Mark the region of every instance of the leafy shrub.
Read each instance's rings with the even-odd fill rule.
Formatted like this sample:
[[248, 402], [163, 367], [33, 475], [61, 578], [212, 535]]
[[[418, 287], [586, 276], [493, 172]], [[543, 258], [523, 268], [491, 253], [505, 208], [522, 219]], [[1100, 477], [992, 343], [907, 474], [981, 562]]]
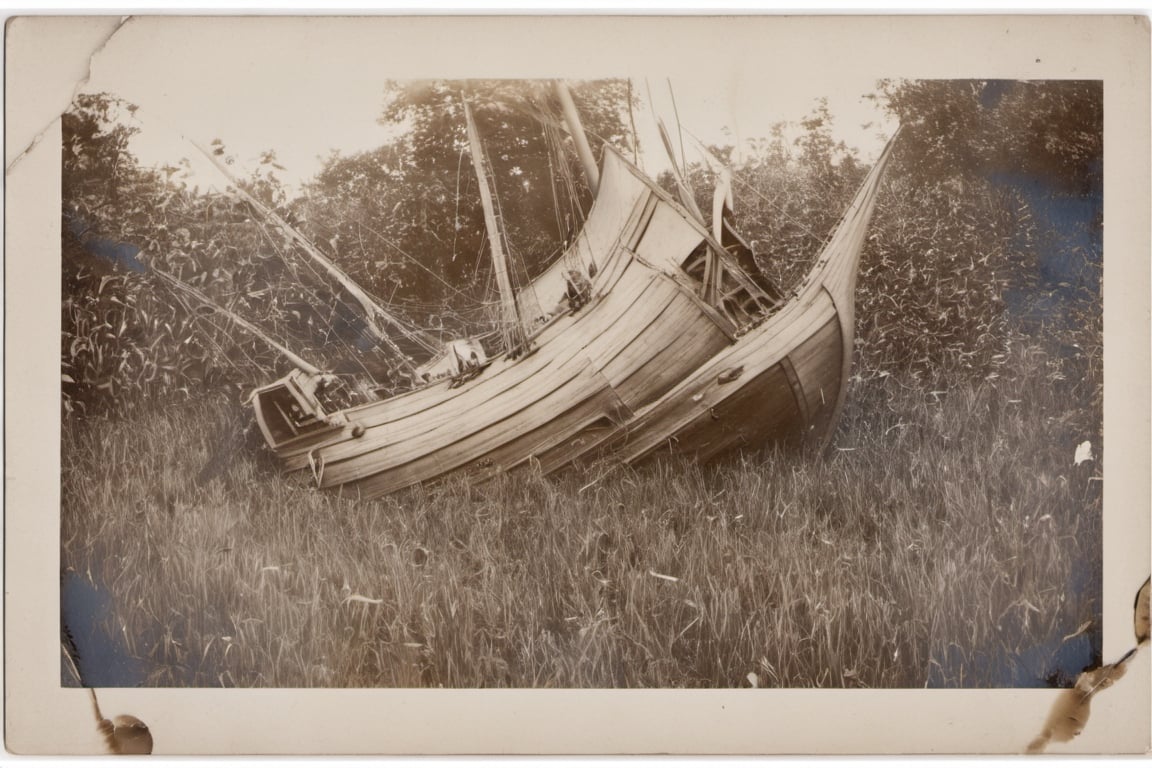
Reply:
[[[128, 150], [128, 141], [137, 129], [130, 124], [133, 106], [108, 95], [84, 95], [63, 118], [62, 227], [62, 349], [63, 409], [67, 413], [121, 412], [147, 400], [179, 398], [223, 386], [246, 388], [274, 377], [287, 366], [268, 345], [236, 327], [229, 313], [242, 317], [316, 364], [339, 373], [364, 372], [383, 380], [395, 364], [378, 353], [361, 316], [318, 273], [285, 233], [258, 215], [241, 199], [188, 187], [186, 162], [158, 169], [141, 168]], [[287, 215], [274, 175], [260, 168], [244, 186]]]

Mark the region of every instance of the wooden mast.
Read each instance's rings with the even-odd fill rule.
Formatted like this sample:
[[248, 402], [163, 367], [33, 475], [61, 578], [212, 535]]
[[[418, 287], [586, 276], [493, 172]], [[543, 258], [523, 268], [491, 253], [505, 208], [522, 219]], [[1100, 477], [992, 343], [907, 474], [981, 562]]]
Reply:
[[468, 103], [464, 99], [464, 110], [473, 165], [478, 181], [485, 222], [501, 300], [502, 316], [508, 351], [513, 354], [522, 346], [527, 337], [521, 318], [503, 244], [503, 237], [496, 212], [488, 175], [484, 167], [484, 156], [482, 144]]
[[597, 193], [599, 185], [599, 170], [575, 105], [568, 88], [561, 80], [555, 80], [555, 89], [563, 110], [566, 124], [573, 138], [579, 159], [582, 165], [591, 191], [594, 197]]

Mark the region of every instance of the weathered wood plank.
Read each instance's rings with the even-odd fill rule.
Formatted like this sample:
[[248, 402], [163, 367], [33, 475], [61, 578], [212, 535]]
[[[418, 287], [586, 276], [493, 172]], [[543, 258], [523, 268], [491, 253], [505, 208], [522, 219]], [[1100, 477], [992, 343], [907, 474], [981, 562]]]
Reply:
[[323, 486], [334, 486], [356, 481], [357, 488], [367, 496], [373, 496], [414, 483], [430, 479], [475, 462], [485, 462], [486, 457], [502, 448], [508, 448], [501, 456], [509, 464], [520, 461], [514, 454], [524, 452], [531, 443], [531, 438], [524, 439], [525, 435], [552, 422], [558, 414], [598, 396], [606, 400], [604, 381], [587, 368], [583, 368], [577, 377], [543, 394], [540, 399], [528, 404], [506, 418], [489, 424], [472, 434], [452, 441], [435, 450], [428, 450], [425, 444], [410, 445], [400, 456], [393, 456], [389, 450], [361, 455], [335, 465], [325, 463]]
[[[609, 450], [623, 461], [633, 461], [693, 424], [702, 424], [701, 417], [711, 418], [711, 411], [749, 382], [775, 366], [788, 354], [830, 321], [835, 323], [835, 311], [827, 294], [822, 291], [814, 292], [803, 301], [783, 311], [721, 351], [651, 405], [639, 411], [636, 417], [627, 427], [627, 436], [620, 438]], [[720, 381], [722, 374], [738, 368], [742, 371], [736, 380], [726, 383]], [[838, 363], [840, 354], [837, 349], [836, 358]], [[788, 399], [792, 397], [788, 386]]]

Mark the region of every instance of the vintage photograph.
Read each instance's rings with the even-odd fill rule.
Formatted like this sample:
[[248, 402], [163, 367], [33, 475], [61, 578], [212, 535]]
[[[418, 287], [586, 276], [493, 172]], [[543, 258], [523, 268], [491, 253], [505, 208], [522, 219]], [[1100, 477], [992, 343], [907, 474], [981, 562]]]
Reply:
[[[134, 149], [154, 127], [138, 105], [111, 91], [81, 93], [62, 119], [62, 622], [80, 685], [237, 686], [877, 687], [1066, 685], [1100, 656], [1102, 90], [1095, 81], [882, 80], [858, 97], [875, 102], [876, 124], [841, 128], [824, 94], [735, 144], [696, 140], [708, 111], [674, 101], [675, 81], [389, 80], [382, 75], [365, 115], [388, 128], [379, 147], [327, 153], [316, 173], [287, 184], [272, 131], [254, 156], [214, 133], [147, 164]], [[892, 136], [867, 158], [846, 137], [880, 131]], [[637, 119], [656, 120], [658, 141], [640, 153]]]
[[[750, 69], [720, 80], [708, 65], [566, 73], [565, 68], [373, 67], [374, 36], [260, 19], [220, 19], [126, 18], [59, 118], [59, 686], [86, 689], [110, 751], [153, 751], [148, 724], [101, 710], [100, 689], [816, 689], [1081, 690], [1068, 712], [1019, 735], [1020, 751], [1039, 752], [1080, 732], [1090, 696], [1122, 675], [1126, 661], [1104, 653], [1104, 455], [1118, 447], [1104, 433], [1105, 81], [1100, 77], [933, 76], [827, 65], [808, 78]], [[1137, 601], [1134, 645], [1147, 643], [1147, 586]]]

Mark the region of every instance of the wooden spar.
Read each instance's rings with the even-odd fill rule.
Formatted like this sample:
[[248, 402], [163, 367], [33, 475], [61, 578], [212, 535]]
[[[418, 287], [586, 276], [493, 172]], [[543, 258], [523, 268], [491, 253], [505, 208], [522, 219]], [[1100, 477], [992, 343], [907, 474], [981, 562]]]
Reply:
[[[734, 212], [733, 177], [731, 168], [717, 157], [701, 142], [696, 137], [692, 136], [702, 156], [715, 175], [715, 182], [712, 212], [712, 235], [719, 242], [725, 242], [725, 212]], [[728, 234], [743, 243], [743, 239], [730, 228]]]
[[680, 148], [680, 157], [681, 161], [687, 169], [687, 161], [684, 149], [682, 124], [680, 119], [672, 85], [671, 78], [666, 78], [667, 84], [675, 118], [677, 123]]
[[[691, 188], [678, 163], [664, 122], [658, 118], [657, 122], [660, 135], [670, 162], [679, 198], [682, 204], [702, 226], [705, 222], [703, 214], [696, 202]], [[706, 258], [701, 297], [710, 304], [715, 304], [719, 301], [718, 286], [720, 280], [717, 249], [713, 247], [708, 249]]]
[[599, 186], [599, 169], [590, 146], [579, 115], [567, 86], [558, 79], [555, 83], [555, 89], [561, 104], [569, 131], [573, 138], [579, 158], [584, 169], [589, 186], [594, 196], [597, 194]]
[[320, 369], [294, 353], [286, 347], [276, 341], [259, 328], [243, 318], [216, 303], [203, 293], [172, 275], [154, 267], [151, 271], [163, 278], [167, 283], [185, 292], [198, 301], [217, 312], [226, 316], [240, 327], [263, 341], [271, 347], [279, 352], [296, 367], [310, 374], [320, 374]]
[[508, 351], [512, 351], [519, 347], [527, 337], [519, 316], [519, 310], [503, 245], [503, 236], [497, 218], [488, 176], [484, 168], [484, 157], [479, 135], [468, 103], [464, 100], [464, 110], [474, 170], [478, 180], [485, 223], [502, 304], [504, 327], [513, 330], [508, 341]]
[[[281, 217], [241, 187], [238, 181], [232, 174], [212, 153], [193, 141], [193, 145], [231, 182], [239, 195], [287, 234], [317, 262], [360, 304], [365, 314], [365, 322], [372, 335], [398, 357], [404, 367], [413, 370], [413, 364], [396, 344], [375, 322], [375, 317], [381, 317], [398, 329], [404, 335], [412, 338], [411, 332], [396, 318], [379, 306], [366, 292], [301, 234]], [[421, 346], [432, 349], [422, 341], [415, 339]]]
[[677, 161], [673, 147], [665, 125], [662, 120], [657, 120], [658, 127], [661, 138], [669, 158], [677, 188], [678, 196], [681, 202], [701, 224], [705, 223], [703, 214], [696, 203], [691, 189]]
[[639, 165], [640, 161], [638, 149], [638, 141], [633, 109], [632, 81], [630, 77], [627, 81], [628, 88], [627, 99], [629, 111], [629, 121], [631, 129], [631, 145], [633, 157], [633, 163]]
[[722, 167], [718, 174], [713, 199], [712, 219], [713, 237], [718, 241], [724, 243], [724, 209], [732, 210], [733, 206], [732, 181], [731, 171], [726, 167]]

